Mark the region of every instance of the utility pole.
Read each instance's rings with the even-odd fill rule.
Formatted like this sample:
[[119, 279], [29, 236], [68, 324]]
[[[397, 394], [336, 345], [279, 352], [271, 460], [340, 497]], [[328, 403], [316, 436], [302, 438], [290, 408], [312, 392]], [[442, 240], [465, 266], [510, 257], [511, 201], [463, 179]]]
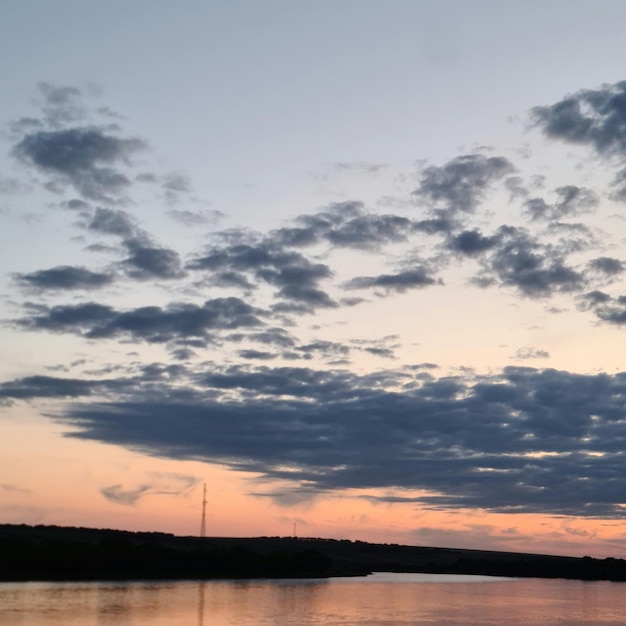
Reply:
[[207, 502], [206, 497], [206, 483], [204, 483], [203, 488], [202, 511], [201, 525], [200, 532], [200, 537], [206, 537], [206, 506]]

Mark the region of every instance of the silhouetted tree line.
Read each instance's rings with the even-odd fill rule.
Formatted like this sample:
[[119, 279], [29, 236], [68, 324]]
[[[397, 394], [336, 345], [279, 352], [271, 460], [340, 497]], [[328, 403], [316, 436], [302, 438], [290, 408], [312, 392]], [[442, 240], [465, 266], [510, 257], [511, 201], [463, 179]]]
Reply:
[[269, 553], [258, 553], [247, 547], [235, 545], [226, 548], [212, 547], [208, 544], [194, 549], [181, 548], [150, 541], [135, 540], [123, 536], [105, 535], [95, 540], [90, 537], [84, 539], [49, 536], [32, 537], [7, 534], [0, 537], [0, 580], [76, 580], [197, 578], [312, 577], [328, 576], [330, 561], [324, 554], [311, 550], [280, 549]]
[[626, 581], [626, 560], [612, 558], [601, 559], [565, 557], [544, 555], [378, 544], [347, 540], [267, 537], [251, 538], [208, 538], [178, 537], [168, 534], [48, 526], [0, 525], [0, 580], [82, 580], [214, 578], [268, 578], [321, 577], [343, 575], [364, 575], [373, 571], [418, 572], [491, 575], [496, 576]]
[[528, 558], [519, 558], [504, 562], [495, 562], [484, 559], [458, 559], [451, 569], [458, 573], [466, 573], [496, 576], [521, 577], [561, 578], [568, 579], [626, 581], [626, 561], [609, 557], [605, 559], [594, 559], [587, 556], [580, 559], [561, 559], [553, 557], [537, 557]]

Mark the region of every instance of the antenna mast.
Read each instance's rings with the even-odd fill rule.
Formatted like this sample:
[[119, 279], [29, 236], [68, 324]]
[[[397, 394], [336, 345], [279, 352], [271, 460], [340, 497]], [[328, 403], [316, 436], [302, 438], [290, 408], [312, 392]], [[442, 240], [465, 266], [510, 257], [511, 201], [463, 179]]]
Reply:
[[202, 512], [200, 535], [202, 538], [206, 537], [206, 506], [207, 502], [206, 497], [206, 483], [204, 483], [203, 488]]

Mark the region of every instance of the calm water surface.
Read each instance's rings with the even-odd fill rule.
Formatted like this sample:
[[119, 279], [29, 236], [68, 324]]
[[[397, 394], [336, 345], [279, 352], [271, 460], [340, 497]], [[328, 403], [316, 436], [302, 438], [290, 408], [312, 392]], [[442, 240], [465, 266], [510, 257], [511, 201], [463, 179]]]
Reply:
[[0, 625], [5, 626], [160, 626], [172, 624], [178, 626], [338, 626], [467, 625], [548, 626], [552, 625], [585, 626], [626, 623], [626, 584], [619, 583], [529, 579], [510, 579], [469, 576], [379, 573], [365, 578], [266, 581], [262, 580], [243, 581], [94, 583], [0, 583]]

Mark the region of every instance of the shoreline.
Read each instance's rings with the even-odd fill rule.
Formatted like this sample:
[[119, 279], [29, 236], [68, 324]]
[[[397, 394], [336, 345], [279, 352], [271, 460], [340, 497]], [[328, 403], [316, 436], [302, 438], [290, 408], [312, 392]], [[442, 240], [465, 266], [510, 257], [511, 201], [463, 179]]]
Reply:
[[337, 539], [281, 537], [183, 537], [157, 532], [140, 532], [59, 526], [0, 524], [0, 582], [36, 581], [173, 580], [247, 579], [252, 578], [326, 578], [338, 576], [362, 576], [376, 572], [451, 574], [591, 580], [626, 581], [626, 560], [613, 558], [569, 557], [536, 554], [372, 543]]

